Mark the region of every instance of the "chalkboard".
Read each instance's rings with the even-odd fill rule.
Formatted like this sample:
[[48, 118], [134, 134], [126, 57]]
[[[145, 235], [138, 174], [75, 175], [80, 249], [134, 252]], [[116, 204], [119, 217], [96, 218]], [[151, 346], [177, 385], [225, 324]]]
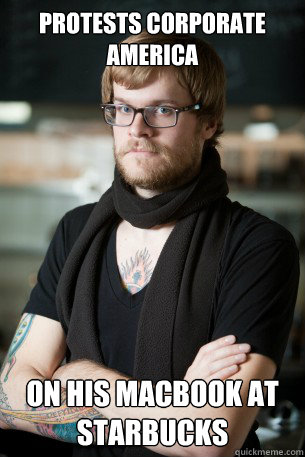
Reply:
[[296, 105], [300, 106], [305, 104], [304, 75], [305, 37], [304, 0], [258, 0], [236, 1], [222, 0], [212, 1], [192, 0], [187, 2], [181, 0], [156, 2], [150, 1], [143, 3], [128, 0], [117, 2], [92, 0], [88, 2], [84, 0], [72, 0], [69, 7], [60, 0], [35, 0], [9, 0], [2, 5], [0, 38], [1, 42], [0, 53], [1, 70], [0, 75], [0, 100], [26, 100], [34, 102], [87, 103], [100, 103], [100, 76], [104, 68], [108, 44], [118, 42], [125, 36], [119, 35], [97, 35], [89, 34], [65, 35], [39, 34], [39, 11], [47, 12], [124, 11], [140, 11], [143, 18], [149, 11], [157, 11], [161, 13], [166, 11], [205, 12], [234, 12], [243, 11], [266, 12], [266, 35], [206, 35], [202, 33], [198, 35], [213, 45], [224, 61], [228, 79], [228, 103], [232, 105], [246, 105], [260, 103], [269, 103], [275, 105]]

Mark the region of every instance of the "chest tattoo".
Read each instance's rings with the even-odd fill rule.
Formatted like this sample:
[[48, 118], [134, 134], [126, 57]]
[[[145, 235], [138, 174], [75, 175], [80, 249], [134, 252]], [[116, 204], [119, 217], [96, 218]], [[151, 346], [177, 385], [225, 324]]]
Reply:
[[122, 281], [122, 285], [132, 294], [139, 292], [149, 281], [151, 277], [153, 271], [151, 258], [147, 248], [142, 249], [144, 250], [137, 251], [134, 257], [130, 257], [130, 260], [126, 260], [125, 263], [122, 262], [119, 268]]

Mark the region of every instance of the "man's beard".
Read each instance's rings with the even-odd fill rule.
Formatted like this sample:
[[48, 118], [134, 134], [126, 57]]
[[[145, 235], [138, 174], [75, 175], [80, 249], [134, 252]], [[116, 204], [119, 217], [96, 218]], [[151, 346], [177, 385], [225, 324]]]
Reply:
[[[200, 147], [199, 135], [196, 135], [193, 141], [186, 145], [181, 146], [174, 150], [163, 145], [157, 145], [146, 140], [142, 139], [140, 143], [135, 144], [135, 141], [129, 140], [124, 147], [117, 149], [114, 145], [114, 157], [116, 166], [119, 172], [126, 183], [133, 187], [161, 192], [165, 192], [181, 186], [188, 182], [199, 173], [202, 155], [202, 151]], [[158, 156], [156, 161], [153, 157], [134, 157], [142, 172], [137, 174], [130, 172], [131, 163], [126, 166], [126, 159], [124, 164], [124, 156], [129, 151], [137, 148], [155, 153]]]

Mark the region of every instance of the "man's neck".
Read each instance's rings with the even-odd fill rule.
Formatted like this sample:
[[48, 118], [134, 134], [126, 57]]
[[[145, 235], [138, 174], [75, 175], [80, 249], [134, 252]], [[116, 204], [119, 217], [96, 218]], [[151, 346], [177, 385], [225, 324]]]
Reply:
[[140, 188], [136, 186], [134, 188], [134, 192], [139, 196], [145, 199], [151, 198], [155, 196], [160, 194], [161, 192], [159, 191], [147, 189]]
[[157, 242], [159, 238], [161, 242], [165, 236], [166, 239], [167, 237], [174, 227], [177, 221], [173, 221], [166, 223], [154, 226], [148, 229], [139, 228], [131, 225], [128, 221], [124, 220], [119, 224], [120, 230], [123, 235], [124, 239], [132, 238], [138, 240], [139, 244], [151, 243], [151, 241]]

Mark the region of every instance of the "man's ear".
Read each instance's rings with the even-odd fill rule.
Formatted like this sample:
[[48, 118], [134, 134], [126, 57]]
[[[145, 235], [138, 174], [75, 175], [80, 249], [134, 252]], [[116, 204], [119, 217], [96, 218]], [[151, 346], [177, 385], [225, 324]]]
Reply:
[[211, 119], [203, 123], [201, 129], [201, 133], [202, 139], [207, 140], [211, 138], [215, 133], [217, 129], [217, 122], [215, 119]]

